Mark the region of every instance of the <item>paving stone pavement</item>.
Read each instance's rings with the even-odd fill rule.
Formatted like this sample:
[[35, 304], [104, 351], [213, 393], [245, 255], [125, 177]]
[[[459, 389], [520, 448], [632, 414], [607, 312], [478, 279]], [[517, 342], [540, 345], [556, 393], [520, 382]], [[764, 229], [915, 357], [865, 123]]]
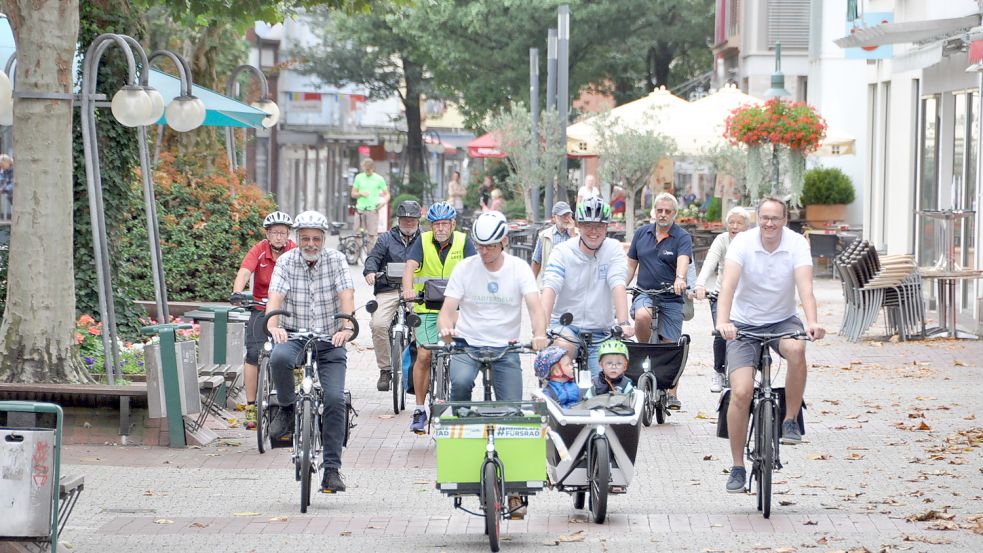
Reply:
[[[770, 520], [756, 512], [754, 496], [724, 493], [725, 471], [730, 465], [727, 441], [714, 437], [717, 395], [709, 392], [711, 344], [708, 308], [697, 304], [697, 316], [684, 327], [693, 338], [688, 367], [681, 380], [682, 409], [664, 424], [643, 428], [634, 480], [626, 493], [609, 499], [609, 520], [603, 526], [587, 522], [586, 512], [575, 510], [569, 495], [550, 490], [533, 497], [527, 519], [503, 523], [503, 551], [845, 551], [864, 547], [870, 551], [983, 551], [983, 520], [970, 518], [983, 512], [983, 405], [983, 344], [940, 340], [903, 343], [869, 340], [854, 345], [835, 335], [810, 346], [805, 443], [781, 449], [786, 468], [775, 476], [775, 503]], [[253, 433], [238, 428], [224, 432], [221, 443], [207, 448], [178, 450], [132, 446], [68, 446], [63, 457], [63, 474], [84, 474], [86, 487], [62, 538], [78, 551], [345, 551], [349, 553], [388, 551], [487, 551], [482, 520], [454, 510], [451, 501], [434, 490], [435, 465], [433, 440], [408, 433], [409, 413], [392, 416], [390, 395], [375, 391], [376, 369], [367, 328], [349, 354], [348, 384], [360, 415], [343, 460], [348, 492], [335, 495], [316, 494], [306, 516], [298, 513], [299, 492], [286, 449], [258, 454]], [[835, 333], [843, 310], [838, 282], [817, 280], [821, 321]], [[905, 518], [931, 510], [953, 519], [909, 523]], [[358, 279], [358, 299], [368, 299], [368, 288]]]

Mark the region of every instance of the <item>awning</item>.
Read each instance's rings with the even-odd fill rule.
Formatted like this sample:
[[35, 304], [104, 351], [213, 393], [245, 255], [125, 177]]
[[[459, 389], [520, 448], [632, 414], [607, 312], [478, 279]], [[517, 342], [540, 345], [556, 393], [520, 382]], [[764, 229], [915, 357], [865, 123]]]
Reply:
[[[192, 93], [203, 102], [206, 108], [206, 116], [203, 126], [262, 128], [261, 122], [268, 114], [249, 105], [223, 95], [204, 87], [193, 85]], [[174, 98], [181, 95], [181, 84], [179, 79], [151, 67], [150, 76], [150, 85], [157, 89], [163, 98], [166, 107]], [[162, 125], [166, 123], [166, 117], [162, 116], [158, 123]]]
[[870, 27], [854, 29], [850, 35], [834, 40], [834, 43], [843, 48], [876, 46], [892, 44], [919, 42], [958, 32], [965, 31], [980, 25], [981, 18], [980, 14], [974, 14], [958, 18], [888, 23], [884, 23]]
[[468, 156], [474, 158], [505, 158], [506, 156], [499, 148], [499, 142], [493, 133], [487, 133], [467, 143], [468, 152]]

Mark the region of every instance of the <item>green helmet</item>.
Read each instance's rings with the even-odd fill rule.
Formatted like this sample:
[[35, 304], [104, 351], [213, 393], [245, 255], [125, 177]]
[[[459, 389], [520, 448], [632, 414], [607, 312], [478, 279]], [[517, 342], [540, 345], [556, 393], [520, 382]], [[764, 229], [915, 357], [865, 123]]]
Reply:
[[597, 196], [593, 196], [586, 199], [577, 206], [575, 217], [576, 222], [581, 223], [609, 223], [611, 216], [611, 208], [603, 199]]
[[605, 355], [612, 354], [619, 354], [628, 357], [628, 348], [623, 341], [615, 339], [610, 339], [601, 343], [598, 349], [598, 357], [599, 359]]

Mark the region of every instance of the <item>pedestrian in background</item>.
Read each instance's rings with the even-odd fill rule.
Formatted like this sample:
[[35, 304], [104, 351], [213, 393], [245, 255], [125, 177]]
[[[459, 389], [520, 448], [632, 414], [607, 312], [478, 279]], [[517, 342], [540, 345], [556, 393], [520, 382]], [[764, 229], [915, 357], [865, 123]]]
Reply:
[[2, 215], [8, 219], [11, 217], [11, 211], [14, 182], [13, 163], [11, 156], [4, 154], [0, 154], [0, 192], [6, 200], [6, 205]]
[[448, 197], [447, 202], [453, 206], [459, 213], [463, 213], [464, 203], [464, 199], [467, 192], [466, 188], [460, 180], [461, 176], [460, 171], [454, 171], [451, 179], [448, 185]]
[[359, 219], [359, 226], [366, 229], [369, 238], [366, 250], [371, 251], [379, 233], [379, 208], [387, 203], [390, 199], [389, 190], [383, 177], [375, 172], [373, 159], [367, 158], [361, 162], [362, 172], [355, 176], [351, 191], [351, 197], [356, 199], [356, 208]]

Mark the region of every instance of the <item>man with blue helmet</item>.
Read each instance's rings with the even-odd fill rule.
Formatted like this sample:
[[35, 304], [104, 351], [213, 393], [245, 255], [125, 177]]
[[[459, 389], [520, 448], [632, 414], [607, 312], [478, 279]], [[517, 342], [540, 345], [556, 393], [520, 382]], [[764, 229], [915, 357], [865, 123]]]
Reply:
[[[475, 255], [476, 251], [471, 239], [464, 233], [455, 231], [457, 211], [448, 202], [437, 202], [428, 209], [427, 217], [432, 229], [421, 234], [408, 252], [403, 277], [403, 295], [406, 300], [414, 300], [423, 289], [426, 281], [434, 279], [448, 279], [455, 265], [463, 259]], [[427, 415], [425, 408], [425, 401], [429, 386], [431, 352], [421, 347], [418, 351], [413, 370], [413, 384], [415, 392], [416, 404], [409, 430], [419, 434], [425, 433]], [[416, 330], [417, 345], [428, 345], [437, 343], [439, 336], [437, 324], [439, 309], [428, 309], [424, 304], [416, 304], [414, 309], [421, 319], [421, 324]]]

